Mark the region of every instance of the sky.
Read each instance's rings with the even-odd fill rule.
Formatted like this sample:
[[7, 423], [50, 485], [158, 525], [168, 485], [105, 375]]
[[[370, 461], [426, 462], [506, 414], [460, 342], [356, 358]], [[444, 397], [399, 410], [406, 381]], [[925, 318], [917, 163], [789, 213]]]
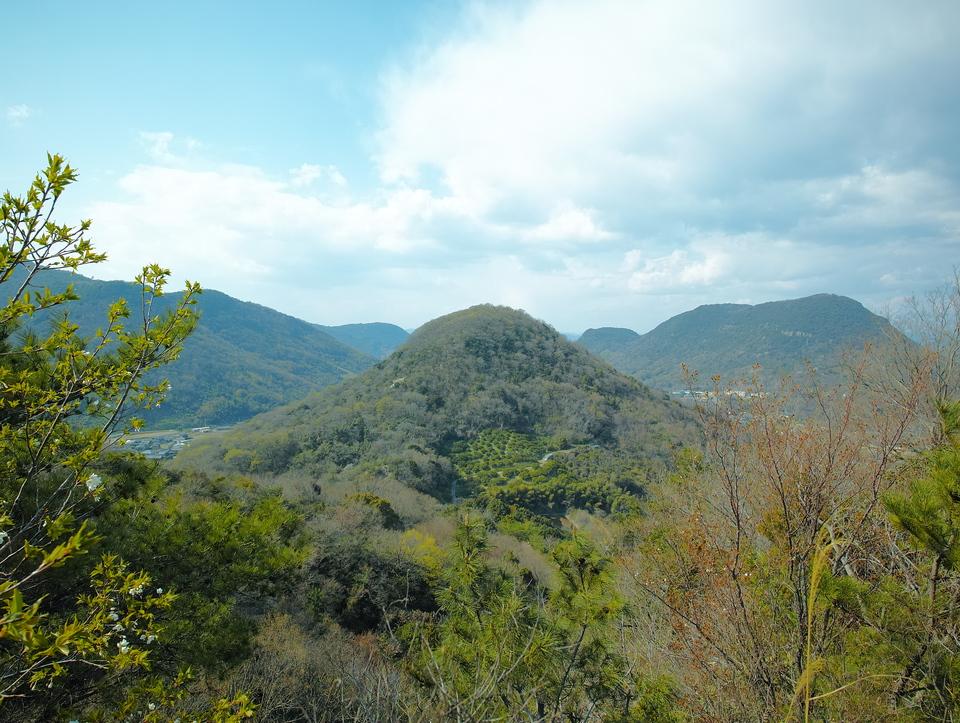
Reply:
[[616, 325], [645, 331], [675, 314], [705, 303], [757, 303], [824, 292], [848, 295], [881, 312], [944, 281], [960, 258], [960, 9], [957, 0], [906, 2], [611, 0], [533, 2], [181, 2], [147, 3], [32, 0], [5, 6], [0, 93], [0, 189], [23, 191], [50, 151], [62, 153], [80, 174], [58, 208], [62, 223], [92, 218], [92, 238], [109, 259], [85, 272], [100, 278], [131, 278], [148, 261], [170, 268], [179, 284], [184, 278], [321, 324], [385, 320], [410, 328], [455, 309], [486, 302], [520, 307], [566, 332]]

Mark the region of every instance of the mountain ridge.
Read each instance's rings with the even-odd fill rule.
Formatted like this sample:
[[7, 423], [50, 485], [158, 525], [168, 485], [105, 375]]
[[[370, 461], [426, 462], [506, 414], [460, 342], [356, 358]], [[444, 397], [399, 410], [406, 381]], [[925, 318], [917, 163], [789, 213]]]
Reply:
[[800, 298], [756, 304], [705, 304], [672, 317], [645, 334], [613, 327], [586, 330], [578, 342], [618, 368], [657, 388], [672, 390], [685, 388], [680, 364], [700, 372], [703, 379], [718, 374], [729, 381], [751, 376], [754, 364], [760, 363], [763, 381], [771, 382], [783, 375], [795, 375], [804, 371], [807, 361], [813, 365], [822, 379], [829, 382], [837, 380], [841, 373], [843, 352], [860, 350], [865, 343], [882, 341], [886, 337], [899, 334], [888, 320], [867, 310], [860, 302], [845, 296], [822, 293]]
[[[163, 406], [142, 414], [149, 427], [222, 425], [231, 424], [297, 398], [372, 366], [377, 359], [341, 342], [319, 326], [253, 302], [243, 301], [209, 288], [198, 297], [199, 321], [178, 359], [152, 376], [170, 380], [171, 389]], [[132, 310], [138, 309], [139, 287], [129, 282], [100, 280], [65, 271], [41, 270], [30, 286], [61, 291], [71, 284], [80, 298], [59, 308], [88, 336], [104, 323], [104, 310], [116, 299], [125, 298]], [[173, 307], [181, 295], [173, 290], [156, 300], [154, 314]], [[52, 314], [38, 314], [29, 327], [41, 330]]]
[[604, 461], [597, 468], [623, 469], [628, 458], [633, 466], [623, 480], [636, 478], [639, 466], [664, 468], [679, 445], [692, 439], [693, 429], [686, 409], [616, 370], [522, 311], [482, 304], [425, 323], [395, 352], [369, 370], [278, 409], [261, 414], [224, 434], [196, 441], [177, 458], [178, 465], [265, 474], [303, 473], [314, 479], [387, 476], [441, 498], [457, 487], [456, 456], [462, 445], [495, 433], [518, 436], [547, 450], [579, 450], [574, 456], [591, 454]]
[[334, 326], [316, 325], [323, 331], [339, 341], [376, 359], [383, 359], [406, 341], [411, 334], [397, 325], [383, 322], [367, 322], [363, 323], [352, 323]]

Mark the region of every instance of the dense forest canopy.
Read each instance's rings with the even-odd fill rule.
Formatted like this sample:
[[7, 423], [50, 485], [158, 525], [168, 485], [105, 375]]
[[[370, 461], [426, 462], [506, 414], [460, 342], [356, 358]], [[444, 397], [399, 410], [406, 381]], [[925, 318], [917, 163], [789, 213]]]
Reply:
[[[204, 438], [182, 454], [178, 464], [246, 473], [278, 474], [295, 470], [320, 480], [341, 474], [393, 476], [422, 491], [450, 501], [462, 479], [450, 459], [459, 442], [470, 441], [490, 431], [505, 430], [537, 439], [544, 452], [593, 447], [591, 454], [611, 461], [625, 455], [650, 473], [665, 468], [675, 450], [694, 439], [690, 412], [615, 371], [565, 339], [553, 329], [523, 313], [502, 307], [480, 306], [433, 320], [417, 331], [408, 342], [373, 369], [294, 404], [260, 416], [223, 435]], [[640, 489], [644, 474], [630, 483]]]

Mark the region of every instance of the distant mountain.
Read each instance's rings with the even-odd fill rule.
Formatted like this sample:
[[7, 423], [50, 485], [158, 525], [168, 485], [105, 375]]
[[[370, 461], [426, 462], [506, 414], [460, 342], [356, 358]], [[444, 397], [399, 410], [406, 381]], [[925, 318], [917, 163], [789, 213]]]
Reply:
[[[158, 377], [169, 379], [172, 388], [163, 406], [142, 416], [155, 429], [167, 425], [192, 426], [231, 424], [298, 398], [372, 366], [377, 360], [337, 340], [317, 326], [259, 305], [238, 300], [215, 290], [205, 290], [199, 300], [200, 321], [177, 361], [159, 371]], [[57, 271], [45, 271], [37, 277], [34, 285], [59, 290], [72, 283], [81, 300], [66, 304], [70, 319], [79, 325], [82, 333], [89, 334], [104, 324], [106, 305], [122, 297], [131, 302], [139, 298], [139, 288], [131, 283], [95, 280], [80, 275]], [[160, 309], [172, 307], [180, 296], [177, 292], [160, 298]], [[41, 316], [33, 321], [34, 326], [45, 323]], [[129, 303], [134, 313], [139, 305]]]
[[[178, 465], [269, 474], [294, 472], [319, 480], [341, 477], [367, 480], [387, 476], [441, 498], [477, 479], [514, 454], [566, 488], [552, 498], [561, 508], [575, 486], [579, 500], [610, 500], [608, 493], [642, 487], [643, 470], [669, 463], [674, 449], [693, 440], [693, 426], [685, 408], [615, 370], [542, 323], [518, 310], [484, 305], [441, 317], [420, 327], [403, 346], [373, 368], [297, 402], [257, 416], [225, 434], [200, 439], [178, 456]], [[523, 494], [545, 489], [526, 481]], [[482, 465], [476, 465], [479, 448], [485, 450]]]
[[642, 338], [639, 334], [629, 329], [610, 327], [590, 328], [579, 337], [577, 341], [594, 353], [602, 356], [606, 353], [614, 353]]
[[398, 326], [387, 323], [376, 322], [372, 323], [358, 323], [335, 326], [319, 326], [319, 328], [331, 336], [349, 346], [377, 359], [383, 359], [404, 343], [409, 336], [408, 332]]
[[704, 385], [714, 373], [729, 380], [750, 376], [754, 363], [760, 363], [764, 380], [771, 381], [785, 374], [802, 373], [808, 361], [816, 368], [819, 376], [829, 382], [838, 379], [844, 350], [861, 350], [865, 342], [883, 340], [887, 334], [898, 334], [886, 319], [870, 312], [855, 300], [837, 295], [820, 294], [804, 298], [753, 305], [735, 304], [705, 305], [667, 320], [643, 336], [628, 329], [609, 328], [589, 329], [577, 342], [623, 371], [654, 387], [669, 390], [684, 389], [681, 364], [700, 372]]

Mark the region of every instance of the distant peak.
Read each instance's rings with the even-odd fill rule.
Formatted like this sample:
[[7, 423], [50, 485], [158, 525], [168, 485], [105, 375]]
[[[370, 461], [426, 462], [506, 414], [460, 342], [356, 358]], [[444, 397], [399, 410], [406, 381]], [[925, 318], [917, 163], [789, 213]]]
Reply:
[[630, 339], [639, 338], [640, 334], [631, 329], [619, 327], [599, 327], [587, 329], [580, 337], [580, 340], [619, 339], [625, 340]]

